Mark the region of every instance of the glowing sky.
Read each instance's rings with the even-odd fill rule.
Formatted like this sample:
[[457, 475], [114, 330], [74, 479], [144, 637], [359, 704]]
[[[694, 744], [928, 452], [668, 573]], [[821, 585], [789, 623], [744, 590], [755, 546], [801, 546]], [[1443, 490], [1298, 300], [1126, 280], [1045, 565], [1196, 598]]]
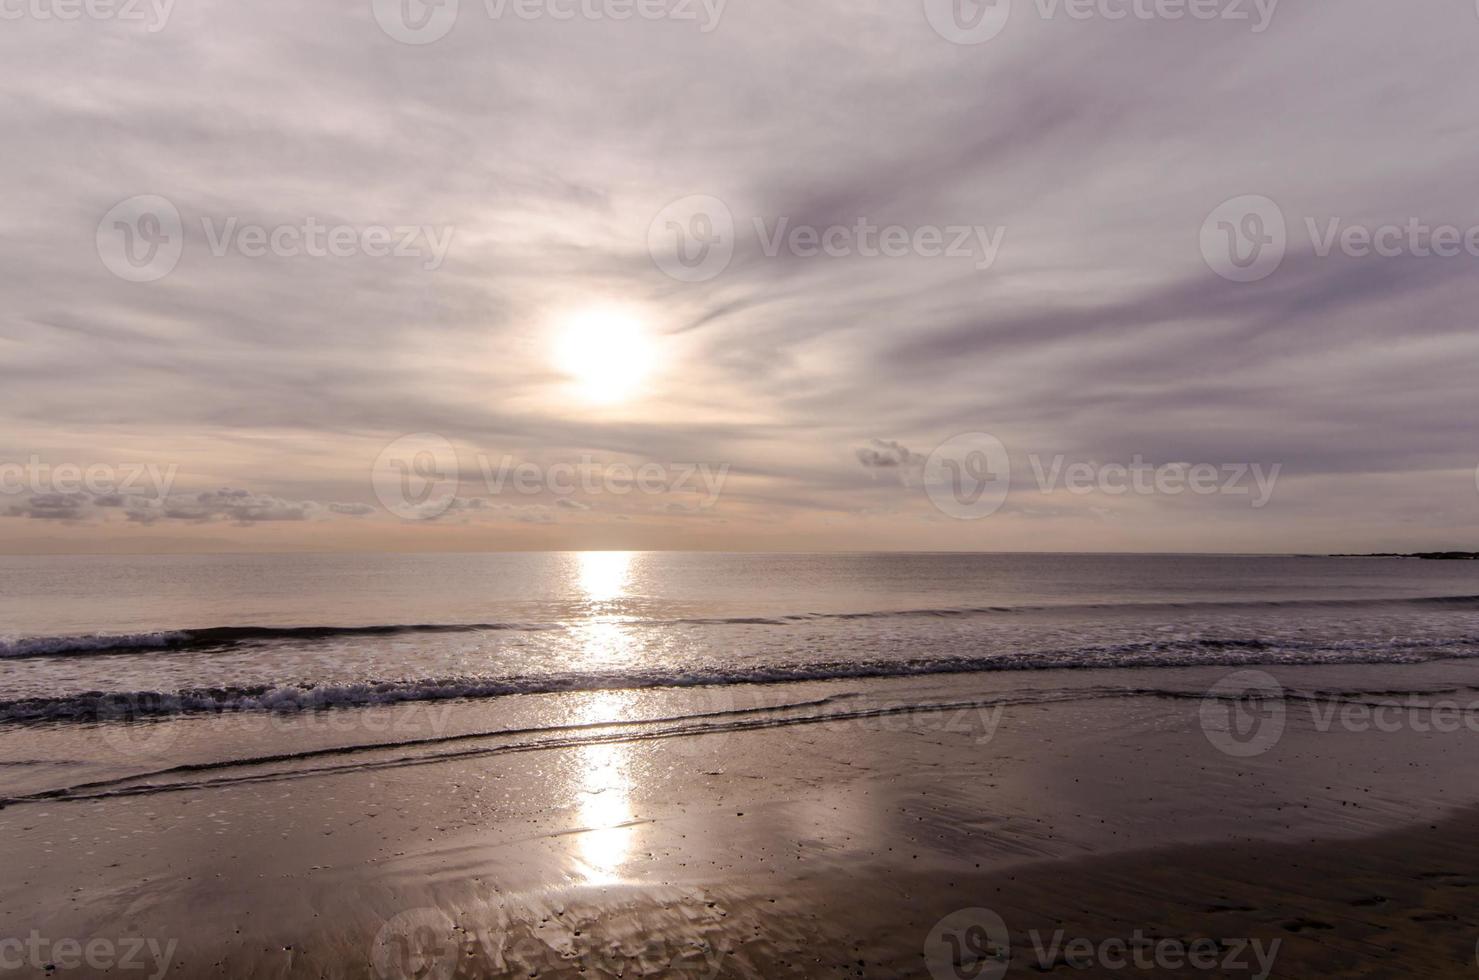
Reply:
[[[553, 548], [1337, 551], [1479, 546], [1474, 316], [1479, 256], [1327, 254], [1308, 224], [1475, 226], [1479, 17], [1472, 4], [1281, 3], [1261, 33], [1239, 21], [1044, 18], [1033, 0], [1018, 0], [1002, 35], [979, 45], [953, 44], [933, 28], [922, 3], [731, 1], [712, 28], [683, 19], [493, 18], [466, 0], [453, 29], [432, 44], [402, 44], [379, 27], [371, 2], [179, 1], [159, 30], [121, 21], [9, 19], [0, 33], [3, 220], [0, 254], [0, 463], [155, 466], [175, 474], [163, 500], [33, 487], [0, 496], [0, 551]], [[1067, 462], [1281, 466], [1276, 492], [1258, 509], [1243, 495], [1041, 491], [1033, 467], [1061, 455]], [[927, 456], [947, 439], [989, 432], [1011, 453], [1010, 499], [986, 520], [958, 521], [921, 490]], [[1268, 196], [1288, 218], [1288, 255], [1267, 279], [1238, 283], [1215, 274], [1198, 243], [1210, 213], [1239, 194]], [[162, 195], [179, 210], [185, 249], [158, 281], [128, 282], [98, 252], [110, 208], [137, 195]], [[396, 513], [376, 493], [377, 458], [407, 434], [430, 434], [451, 447], [456, 483], [433, 508]], [[712, 231], [664, 208], [695, 195], [721, 200], [736, 228], [723, 270], [692, 282], [669, 274], [648, 247], [653, 235]], [[297, 228], [350, 228], [343, 256], [255, 249], [242, 227]], [[687, 466], [724, 474], [721, 490], [628, 489], [646, 463], [670, 489]], [[910, 232], [909, 255], [862, 254], [858, 225]], [[414, 255], [366, 255], [370, 227], [416, 231]], [[969, 257], [934, 255], [919, 228], [966, 228]], [[850, 228], [847, 256], [787, 236], [796, 228]], [[540, 469], [533, 491], [489, 486], [503, 464]], [[569, 494], [547, 486], [550, 466], [604, 474]]]

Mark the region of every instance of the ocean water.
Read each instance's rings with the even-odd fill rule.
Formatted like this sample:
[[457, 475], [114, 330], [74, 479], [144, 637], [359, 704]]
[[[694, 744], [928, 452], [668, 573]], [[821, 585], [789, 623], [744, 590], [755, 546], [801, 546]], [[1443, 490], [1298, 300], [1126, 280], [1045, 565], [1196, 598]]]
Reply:
[[1156, 666], [1405, 663], [1471, 658], [1479, 652], [1479, 563], [1280, 557], [878, 554], [780, 555], [596, 552], [559, 554], [0, 557], [0, 730], [115, 723], [176, 716], [363, 710], [386, 704], [488, 700], [529, 693], [747, 686], [862, 678], [1084, 668], [1142, 670]]

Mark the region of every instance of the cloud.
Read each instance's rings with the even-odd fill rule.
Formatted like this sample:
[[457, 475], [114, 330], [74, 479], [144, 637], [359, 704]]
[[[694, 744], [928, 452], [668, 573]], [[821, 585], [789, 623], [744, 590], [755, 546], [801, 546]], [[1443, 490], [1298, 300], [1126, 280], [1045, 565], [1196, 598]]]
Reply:
[[81, 519], [91, 499], [88, 494], [81, 492], [71, 493], [49, 493], [33, 495], [24, 503], [10, 505], [7, 512], [11, 516], [20, 516], [43, 520], [77, 521]]
[[306, 520], [313, 505], [305, 502], [291, 502], [269, 495], [261, 495], [238, 489], [223, 489], [199, 493], [193, 497], [181, 498], [167, 498], [162, 507], [163, 515], [166, 519], [202, 522], [221, 518], [240, 524], [263, 522]]
[[109, 523], [116, 512], [121, 512], [125, 521], [145, 525], [163, 522], [208, 523], [219, 521], [245, 526], [261, 523], [286, 522], [328, 519], [330, 515], [359, 517], [374, 513], [374, 509], [361, 504], [321, 503], [314, 501], [294, 501], [241, 489], [222, 488], [217, 490], [155, 498], [140, 494], [74, 492], [33, 494], [6, 509], [5, 516], [87, 523]]
[[894, 469], [923, 463], [927, 457], [912, 452], [899, 442], [874, 439], [871, 446], [857, 449], [856, 454], [860, 462], [865, 468], [876, 469]]

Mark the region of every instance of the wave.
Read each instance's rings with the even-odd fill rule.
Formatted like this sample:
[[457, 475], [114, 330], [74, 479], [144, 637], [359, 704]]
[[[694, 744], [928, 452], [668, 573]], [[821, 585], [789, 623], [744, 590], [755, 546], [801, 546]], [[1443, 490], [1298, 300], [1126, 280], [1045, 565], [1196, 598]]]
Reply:
[[[0, 809], [24, 803], [82, 801], [207, 789], [433, 764], [468, 758], [595, 745], [714, 735], [786, 727], [969, 710], [997, 711], [1012, 706], [1151, 697], [1204, 702], [1213, 693], [1178, 688], [1089, 686], [1074, 688], [1023, 689], [970, 700], [867, 704], [856, 691], [813, 700], [667, 716], [484, 731], [288, 751], [187, 763], [56, 787], [0, 799]], [[1400, 696], [1456, 695], [1479, 688], [1425, 688], [1406, 690], [1287, 690], [1269, 697], [1289, 701], [1379, 707]]]
[[[116, 634], [43, 635], [0, 640], [0, 658], [27, 658], [220, 649], [255, 643], [324, 641], [345, 638], [429, 634], [455, 634], [500, 631], [563, 630], [580, 623], [483, 622], [457, 623], [281, 626], [233, 626], [190, 628]], [[775, 616], [698, 617], [667, 619], [618, 618], [614, 621], [624, 628], [658, 628], [682, 626], [787, 626], [809, 622], [907, 618], [945, 618], [1043, 613], [1067, 615], [1089, 613], [1180, 611], [1229, 611], [1267, 609], [1385, 607], [1479, 608], [1479, 595], [1417, 597], [1385, 597], [1120, 603], [996, 605], [840, 612], [814, 612]]]
[[[974, 701], [936, 702], [857, 708], [845, 706], [859, 695], [847, 693], [807, 701], [676, 715], [485, 731], [300, 750], [173, 765], [165, 768], [79, 783], [11, 797], [0, 797], [0, 809], [16, 804], [49, 800], [89, 800], [235, 785], [440, 762], [478, 756], [579, 746], [683, 737], [918, 713], [1005, 706], [1011, 704], [1040, 703], [1159, 693], [1084, 689], [1075, 691], [1026, 691]], [[418, 753], [362, 762], [339, 761], [350, 757], [408, 750]], [[284, 764], [296, 767], [285, 770], [264, 768]], [[471, 747], [445, 749], [458, 743], [471, 743]], [[325, 759], [327, 764], [298, 768]]]
[[1422, 663], [1435, 660], [1479, 658], [1479, 641], [1388, 641], [1292, 644], [1233, 638], [1204, 638], [1187, 640], [1155, 640], [1035, 652], [887, 660], [822, 661], [499, 676], [377, 680], [348, 684], [199, 687], [174, 691], [95, 691], [72, 695], [0, 701], [0, 723], [99, 722], [232, 712], [291, 712], [416, 702], [486, 699], [517, 695], [594, 691], [792, 683], [1005, 671], [1352, 664]]
[[0, 658], [34, 658], [108, 653], [119, 654], [166, 650], [226, 648], [254, 642], [327, 640], [341, 638], [515, 630], [528, 631], [563, 628], [563, 624], [476, 623], [472, 624], [386, 624], [343, 626], [235, 626], [168, 630], [120, 634], [103, 633], [24, 637], [0, 641]]
[[178, 630], [125, 634], [96, 634], [24, 637], [0, 641], [0, 658], [20, 658], [130, 650], [162, 649], [183, 642], [187, 635]]

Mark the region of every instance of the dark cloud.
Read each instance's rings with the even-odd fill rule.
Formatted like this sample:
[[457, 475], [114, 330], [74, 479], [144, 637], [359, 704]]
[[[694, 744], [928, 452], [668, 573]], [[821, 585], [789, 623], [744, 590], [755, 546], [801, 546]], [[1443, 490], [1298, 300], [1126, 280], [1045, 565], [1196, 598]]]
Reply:
[[894, 469], [923, 463], [926, 457], [911, 451], [899, 442], [886, 440], [874, 439], [871, 446], [857, 449], [856, 454], [860, 462], [865, 468], [884, 469]]
[[6, 509], [7, 516], [99, 523], [111, 521], [115, 511], [120, 511], [127, 522], [149, 525], [164, 521], [199, 523], [225, 521], [241, 526], [263, 523], [324, 519], [330, 515], [367, 516], [375, 511], [366, 505], [287, 500], [246, 490], [227, 488], [191, 494], [179, 494], [157, 499], [140, 494], [94, 494], [86, 492], [32, 494]]
[[26, 502], [11, 505], [8, 509], [8, 515], [27, 517], [34, 519], [72, 521], [81, 520], [90, 501], [89, 495], [81, 492], [74, 493], [49, 493], [33, 495]]

